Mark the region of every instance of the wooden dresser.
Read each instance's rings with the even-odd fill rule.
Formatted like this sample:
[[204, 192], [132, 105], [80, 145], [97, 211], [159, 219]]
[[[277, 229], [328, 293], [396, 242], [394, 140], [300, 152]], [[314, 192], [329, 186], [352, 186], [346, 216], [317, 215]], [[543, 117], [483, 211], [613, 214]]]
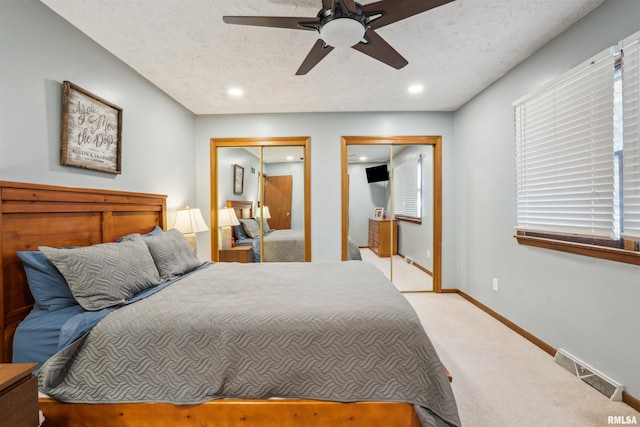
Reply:
[[39, 409], [37, 383], [37, 378], [31, 375], [33, 371], [37, 368], [37, 364], [8, 364], [0, 364], [0, 424], [4, 426], [19, 427], [37, 427], [39, 424]]
[[[397, 233], [398, 229], [396, 220], [380, 219], [371, 219], [370, 217], [369, 221], [368, 244], [369, 248], [375, 252], [379, 257], [389, 257], [392, 253], [393, 255], [397, 254]], [[391, 243], [391, 236], [392, 226], [393, 228], [393, 245]], [[391, 253], [391, 246], [393, 246], [393, 251]]]

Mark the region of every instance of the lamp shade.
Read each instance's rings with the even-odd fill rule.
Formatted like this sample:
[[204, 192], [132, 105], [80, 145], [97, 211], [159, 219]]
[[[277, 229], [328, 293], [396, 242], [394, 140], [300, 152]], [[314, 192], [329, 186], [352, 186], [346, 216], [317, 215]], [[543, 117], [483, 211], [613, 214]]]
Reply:
[[203, 232], [209, 230], [204, 220], [200, 210], [197, 208], [191, 208], [187, 207], [186, 209], [182, 209], [177, 211], [176, 221], [174, 227], [184, 234]]
[[262, 206], [262, 208], [259, 207], [257, 208], [255, 213], [254, 218], [261, 218], [261, 215], [264, 215], [264, 218], [267, 219], [271, 218], [271, 217], [268, 206]]
[[223, 208], [218, 210], [218, 227], [236, 226], [241, 224], [240, 223], [237, 218], [237, 217], [233, 208]]

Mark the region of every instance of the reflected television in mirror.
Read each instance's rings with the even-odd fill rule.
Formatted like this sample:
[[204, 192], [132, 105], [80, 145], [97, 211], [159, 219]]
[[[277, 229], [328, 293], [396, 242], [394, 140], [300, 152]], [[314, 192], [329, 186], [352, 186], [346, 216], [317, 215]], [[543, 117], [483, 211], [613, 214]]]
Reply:
[[386, 163], [381, 165], [367, 168], [366, 167], [367, 182], [370, 183], [384, 181], [389, 181], [389, 174]]

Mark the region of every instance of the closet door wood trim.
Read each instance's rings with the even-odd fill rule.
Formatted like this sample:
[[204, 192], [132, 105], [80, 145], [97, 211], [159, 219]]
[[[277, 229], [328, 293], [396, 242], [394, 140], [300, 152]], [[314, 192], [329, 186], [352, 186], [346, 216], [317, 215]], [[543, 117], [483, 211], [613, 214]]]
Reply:
[[310, 167], [311, 162], [310, 137], [304, 136], [297, 137], [279, 137], [257, 138], [210, 138], [210, 211], [212, 228], [211, 233], [211, 257], [212, 261], [218, 261], [218, 239], [219, 231], [215, 224], [217, 224], [218, 207], [218, 199], [217, 178], [218, 174], [217, 153], [217, 148], [260, 147], [291, 146], [304, 146], [304, 214], [305, 222], [304, 226], [305, 240], [305, 261], [308, 262], [312, 260], [311, 251], [311, 217], [310, 180], [311, 178]]
[[348, 210], [349, 206], [348, 157], [348, 145], [431, 145], [433, 149], [433, 225], [433, 234], [434, 238], [433, 245], [433, 290], [438, 293], [442, 292], [442, 170], [442, 136], [389, 136], [385, 137], [377, 136], [343, 136], [341, 149], [342, 163], [342, 260], [347, 260], [348, 248]]

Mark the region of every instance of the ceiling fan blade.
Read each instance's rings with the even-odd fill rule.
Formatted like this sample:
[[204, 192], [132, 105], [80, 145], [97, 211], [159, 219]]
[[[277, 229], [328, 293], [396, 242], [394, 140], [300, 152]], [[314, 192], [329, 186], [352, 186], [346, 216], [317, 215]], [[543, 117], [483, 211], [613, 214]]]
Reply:
[[267, 27], [283, 28], [288, 29], [307, 30], [316, 31], [314, 25], [319, 24], [320, 19], [316, 17], [311, 18], [305, 17], [272, 17], [250, 16], [223, 16], [223, 21], [228, 24], [243, 25]]
[[322, 0], [322, 8], [327, 10], [331, 10], [333, 8], [334, 0]]
[[368, 16], [374, 16], [379, 13], [382, 15], [379, 18], [372, 20], [370, 28], [376, 29], [421, 13], [456, 0], [381, 0], [377, 2], [362, 5], [363, 12]]
[[318, 39], [314, 45], [311, 49], [299, 68], [296, 73], [296, 75], [305, 75], [327, 55], [333, 50], [333, 47], [326, 45], [322, 39]]
[[368, 42], [367, 43], [361, 42], [352, 47], [357, 50], [394, 68], [399, 69], [407, 65], [408, 61], [403, 57], [390, 45], [372, 29], [368, 29], [365, 34], [365, 38]]

